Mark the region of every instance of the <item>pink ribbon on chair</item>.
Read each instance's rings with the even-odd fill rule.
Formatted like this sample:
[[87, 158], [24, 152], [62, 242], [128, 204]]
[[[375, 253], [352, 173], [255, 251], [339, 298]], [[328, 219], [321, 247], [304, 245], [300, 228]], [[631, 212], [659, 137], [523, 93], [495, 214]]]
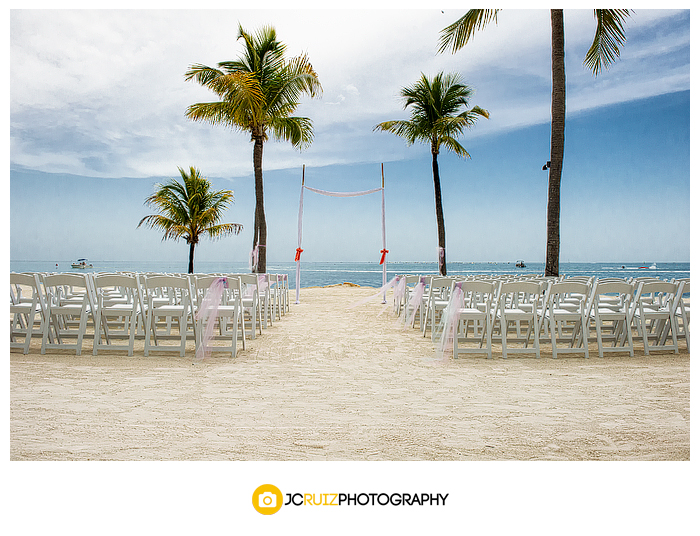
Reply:
[[[403, 329], [406, 330], [409, 326], [413, 326], [417, 312], [422, 303], [423, 294], [426, 284], [426, 277], [421, 277], [418, 283], [415, 285], [407, 306], [407, 314]], [[412, 309], [412, 313], [409, 319], [408, 313]]]
[[259, 250], [258, 245], [256, 245], [251, 252], [250, 257], [250, 266], [251, 270], [253, 270], [257, 267], [258, 255]]
[[227, 278], [222, 277], [214, 280], [208, 289], [196, 314], [196, 319], [206, 321], [206, 326], [204, 334], [197, 349], [196, 356], [199, 359], [210, 356], [211, 348], [209, 344], [213, 336], [214, 324], [216, 320], [223, 293], [228, 286]]
[[400, 305], [402, 300], [405, 293], [406, 283], [406, 276], [400, 278], [400, 280], [396, 286], [394, 292], [394, 305], [397, 315], [400, 311]]
[[436, 350], [439, 361], [445, 361], [452, 352], [460, 315], [460, 310], [462, 307], [464, 294], [461, 282], [457, 282], [442, 316], [442, 320], [439, 327], [442, 330], [439, 342]]

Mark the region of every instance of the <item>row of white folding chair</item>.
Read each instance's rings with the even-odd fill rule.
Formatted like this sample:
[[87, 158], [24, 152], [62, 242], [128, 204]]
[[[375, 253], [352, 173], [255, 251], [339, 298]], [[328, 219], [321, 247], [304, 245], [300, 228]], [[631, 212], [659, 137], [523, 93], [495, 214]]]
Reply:
[[690, 351], [690, 279], [686, 278], [673, 281], [678, 284], [683, 284], [683, 286], [679, 288], [679, 302], [676, 311], [676, 324], [678, 329], [677, 336], [680, 339], [685, 339], [687, 351]]
[[[10, 348], [21, 348], [24, 354], [28, 353], [32, 337], [42, 337], [43, 335], [46, 305], [40, 282], [37, 274], [10, 273], [10, 291], [11, 295], [10, 306], [11, 321], [10, 334]], [[23, 289], [31, 290], [31, 296], [23, 295]], [[34, 328], [37, 321], [39, 324], [38, 329]]]
[[[504, 357], [510, 352], [532, 352], [538, 355], [539, 339], [534, 334], [539, 332], [538, 322], [548, 328], [554, 357], [563, 352], [579, 352], [588, 357], [589, 326], [591, 321], [595, 327], [600, 357], [606, 353], [624, 351], [633, 355], [632, 339], [632, 323], [635, 313], [635, 301], [642, 303], [643, 296], [654, 290], [664, 290], [670, 293], [675, 289], [668, 285], [647, 282], [646, 289], [635, 295], [635, 285], [621, 281], [607, 281], [600, 284], [589, 278], [582, 279], [572, 278], [546, 282], [540, 281], [540, 289], [536, 292], [535, 282], [507, 282], [500, 285], [497, 313], [498, 321], [492, 321], [491, 329], [501, 331], [501, 340]], [[679, 289], [666, 308], [656, 306], [651, 311], [637, 307], [636, 316], [642, 315], [666, 318], [669, 322], [660, 325], [654, 335], [650, 337], [651, 322], [638, 321], [642, 339], [656, 338], [657, 345], [652, 346], [645, 342], [645, 355], [651, 350], [660, 349], [677, 351], [677, 344], [664, 345], [665, 335], [670, 330], [672, 337], [676, 331], [674, 321], [668, 320], [672, 313], [674, 299], [679, 303], [678, 297], [683, 291]], [[527, 331], [524, 336], [516, 329], [509, 329], [511, 321], [517, 326], [520, 322], [527, 322]], [[522, 348], [508, 350], [508, 344], [511, 340], [522, 343]], [[560, 348], [559, 343], [568, 343], [568, 348]], [[455, 357], [459, 353], [455, 337]], [[478, 319], [484, 319], [484, 314], [477, 314]], [[533, 349], [527, 349], [532, 339]], [[609, 342], [612, 346], [605, 346], [604, 342]], [[524, 283], [529, 289], [520, 287]], [[539, 305], [541, 295], [543, 303]], [[478, 337], [483, 341], [485, 336]]]
[[[503, 358], [507, 358], [508, 353], [532, 353], [539, 357], [539, 325], [538, 320], [541, 308], [539, 303], [541, 299], [541, 283], [537, 281], [521, 281], [515, 280], [466, 278], [453, 283], [452, 296], [461, 296], [462, 303], [459, 305], [453, 343], [453, 354], [456, 359], [460, 353], [486, 353], [489, 359], [492, 355], [492, 342], [495, 330], [499, 332]], [[460, 343], [479, 343], [478, 347], [461, 347]], [[461, 293], [455, 294], [455, 287], [460, 287]], [[522, 331], [522, 322], [527, 324], [527, 329]], [[528, 347], [532, 340], [533, 348]]]
[[[86, 329], [90, 320], [95, 327], [93, 351], [95, 355], [99, 348], [118, 348], [113, 343], [113, 338], [129, 338], [129, 346], [122, 346], [133, 356], [133, 339], [138, 334], [144, 337], [144, 355], [152, 351], [172, 351], [174, 347], [160, 344], [161, 340], [177, 338], [181, 344], [175, 348], [184, 356], [183, 337], [198, 340], [190, 285], [193, 281], [184, 275], [150, 274], [36, 274], [32, 276], [41, 281], [51, 299], [41, 317], [50, 320], [41, 324], [42, 342], [42, 353], [49, 349], [68, 348], [75, 349], [78, 356], [81, 352], [83, 338], [90, 337]], [[13, 326], [12, 338], [19, 334], [18, 328], [22, 321], [21, 316]], [[121, 329], [116, 331], [111, 328], [118, 320], [122, 320]], [[173, 321], [178, 325], [179, 333], [172, 336]], [[28, 347], [30, 341], [26, 336], [21, 347]], [[75, 338], [75, 344], [66, 344], [68, 338]], [[162, 325], [157, 322], [158, 317], [167, 321]], [[39, 291], [35, 294], [39, 299], [43, 293]], [[254, 319], [258, 309], [255, 302]], [[254, 279], [257, 288], [258, 277]], [[25, 284], [31, 281], [21, 281]]]

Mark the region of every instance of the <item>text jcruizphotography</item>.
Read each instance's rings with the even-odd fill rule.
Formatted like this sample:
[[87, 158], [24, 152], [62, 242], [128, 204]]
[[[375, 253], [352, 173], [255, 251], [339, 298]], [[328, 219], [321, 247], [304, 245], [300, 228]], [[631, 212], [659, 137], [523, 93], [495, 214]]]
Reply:
[[284, 505], [289, 506], [407, 506], [445, 506], [449, 494], [415, 493], [287, 493]]

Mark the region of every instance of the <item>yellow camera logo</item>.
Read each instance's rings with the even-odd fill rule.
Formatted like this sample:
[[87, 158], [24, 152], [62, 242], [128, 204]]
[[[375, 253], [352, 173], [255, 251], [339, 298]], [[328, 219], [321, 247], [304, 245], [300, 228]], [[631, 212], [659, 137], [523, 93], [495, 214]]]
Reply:
[[264, 515], [270, 515], [276, 513], [282, 507], [283, 501], [283, 496], [281, 491], [275, 486], [270, 484], [266, 484], [258, 487], [254, 492], [252, 498], [252, 502], [255, 510]]

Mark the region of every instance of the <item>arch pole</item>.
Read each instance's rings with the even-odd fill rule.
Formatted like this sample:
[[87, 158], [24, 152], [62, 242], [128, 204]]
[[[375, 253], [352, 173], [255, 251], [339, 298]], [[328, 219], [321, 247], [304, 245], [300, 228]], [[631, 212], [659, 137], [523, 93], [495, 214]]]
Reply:
[[303, 199], [305, 176], [305, 163], [302, 168], [302, 181], [300, 199], [298, 221], [298, 246], [295, 258], [296, 264], [296, 304], [300, 304], [300, 264], [301, 254], [303, 250], [301, 249], [302, 237], [303, 204]]
[[[386, 240], [385, 217], [385, 195], [384, 186], [385, 188], [384, 170], [383, 163], [381, 164], [382, 192], [381, 219], [382, 229], [382, 254], [387, 251], [386, 248]], [[387, 274], [386, 259], [384, 256], [383, 269], [383, 286], [385, 287], [387, 283]], [[386, 289], [383, 295], [383, 304], [386, 304]]]

